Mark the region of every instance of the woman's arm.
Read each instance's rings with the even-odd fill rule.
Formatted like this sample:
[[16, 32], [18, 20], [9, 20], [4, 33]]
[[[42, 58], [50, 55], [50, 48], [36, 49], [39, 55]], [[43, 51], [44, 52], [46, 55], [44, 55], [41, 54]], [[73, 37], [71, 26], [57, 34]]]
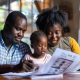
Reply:
[[80, 47], [76, 40], [74, 38], [70, 37], [70, 41], [69, 41], [71, 48], [72, 52], [79, 54], [80, 54]]

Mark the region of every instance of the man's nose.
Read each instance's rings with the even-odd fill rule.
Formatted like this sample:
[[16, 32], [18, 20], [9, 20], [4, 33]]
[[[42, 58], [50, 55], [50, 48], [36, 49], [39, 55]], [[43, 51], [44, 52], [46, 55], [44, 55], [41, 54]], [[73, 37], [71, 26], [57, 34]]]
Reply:
[[24, 34], [23, 31], [20, 31], [19, 34], [21, 36], [25, 35]]

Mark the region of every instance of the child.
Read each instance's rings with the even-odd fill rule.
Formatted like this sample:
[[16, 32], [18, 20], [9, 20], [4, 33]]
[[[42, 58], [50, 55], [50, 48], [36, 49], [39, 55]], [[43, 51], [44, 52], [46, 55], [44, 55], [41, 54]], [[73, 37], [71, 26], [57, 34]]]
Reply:
[[51, 56], [51, 55], [47, 53], [47, 38], [45, 34], [43, 32], [39, 31], [34, 31], [36, 32], [33, 32], [30, 38], [31, 44], [31, 46], [33, 49], [34, 50], [32, 54], [27, 54], [25, 57], [26, 60], [32, 60], [35, 65], [39, 66], [46, 63], [50, 60]]

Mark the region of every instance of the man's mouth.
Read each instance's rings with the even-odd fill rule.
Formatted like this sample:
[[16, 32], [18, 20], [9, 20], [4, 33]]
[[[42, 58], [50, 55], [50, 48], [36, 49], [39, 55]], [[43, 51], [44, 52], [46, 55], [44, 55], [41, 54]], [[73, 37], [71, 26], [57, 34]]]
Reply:
[[18, 37], [14, 39], [17, 41], [21, 41], [22, 37]]

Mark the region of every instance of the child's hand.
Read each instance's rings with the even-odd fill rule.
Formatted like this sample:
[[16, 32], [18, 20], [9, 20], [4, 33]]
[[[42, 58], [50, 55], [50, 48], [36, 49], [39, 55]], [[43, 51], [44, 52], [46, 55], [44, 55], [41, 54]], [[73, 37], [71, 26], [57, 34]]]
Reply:
[[28, 72], [33, 70], [35, 66], [34, 65], [33, 61], [31, 60], [24, 60], [23, 63], [23, 69]]

